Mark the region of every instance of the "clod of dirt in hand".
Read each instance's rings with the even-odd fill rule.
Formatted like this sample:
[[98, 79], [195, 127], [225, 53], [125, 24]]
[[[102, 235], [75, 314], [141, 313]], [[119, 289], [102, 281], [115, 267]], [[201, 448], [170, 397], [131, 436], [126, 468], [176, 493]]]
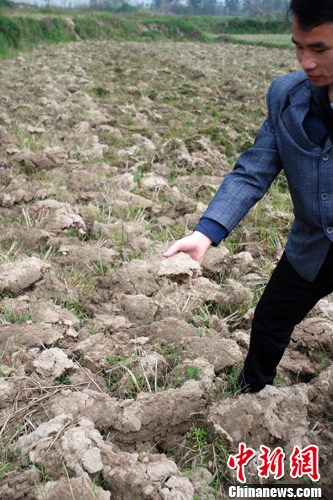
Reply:
[[158, 276], [162, 277], [166, 277], [172, 280], [180, 282], [188, 280], [189, 277], [193, 277], [195, 275], [201, 275], [201, 268], [198, 262], [194, 260], [188, 255], [182, 252], [162, 261], [158, 270]]

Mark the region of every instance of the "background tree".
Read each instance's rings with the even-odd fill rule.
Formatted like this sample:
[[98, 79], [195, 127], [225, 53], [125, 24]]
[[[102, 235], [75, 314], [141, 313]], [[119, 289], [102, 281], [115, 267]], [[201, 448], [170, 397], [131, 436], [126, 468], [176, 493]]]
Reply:
[[240, 0], [225, 0], [225, 14], [228, 15], [235, 15], [239, 13], [240, 9]]
[[213, 15], [217, 13], [217, 0], [202, 0], [201, 13], [205, 15]]
[[194, 14], [196, 14], [200, 13], [201, 10], [202, 0], [188, 0], [189, 4], [189, 6]]

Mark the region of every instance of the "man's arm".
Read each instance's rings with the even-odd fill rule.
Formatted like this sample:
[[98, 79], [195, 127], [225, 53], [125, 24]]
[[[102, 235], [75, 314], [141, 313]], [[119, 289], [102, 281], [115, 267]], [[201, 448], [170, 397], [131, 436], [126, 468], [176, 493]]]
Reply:
[[203, 215], [203, 217], [215, 221], [226, 228], [228, 235], [247, 213], [264, 195], [282, 168], [275, 140], [275, 134], [269, 118], [267, 118], [260, 130], [253, 145], [241, 154], [235, 165], [234, 170], [227, 175]]
[[[275, 135], [270, 111], [257, 136], [253, 145], [241, 154], [235, 165], [234, 170], [227, 175], [199, 222], [193, 234], [175, 242], [163, 255], [169, 257], [181, 251], [187, 253], [194, 259], [201, 263], [208, 249], [212, 243], [219, 244], [214, 239], [215, 232], [203, 230], [203, 233], [199, 232], [201, 228], [206, 227], [201, 223], [208, 220], [217, 228], [224, 228], [226, 237], [250, 209], [267, 191], [271, 184], [282, 168], [276, 144]], [[273, 84], [272, 84], [267, 95], [268, 103]]]

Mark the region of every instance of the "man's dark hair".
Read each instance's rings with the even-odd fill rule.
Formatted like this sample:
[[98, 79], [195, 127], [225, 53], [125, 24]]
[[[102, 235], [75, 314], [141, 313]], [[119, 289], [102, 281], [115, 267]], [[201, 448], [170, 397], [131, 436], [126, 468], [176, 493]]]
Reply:
[[333, 0], [291, 0], [289, 7], [289, 12], [296, 18], [299, 25], [304, 29], [310, 29], [326, 22], [333, 22]]

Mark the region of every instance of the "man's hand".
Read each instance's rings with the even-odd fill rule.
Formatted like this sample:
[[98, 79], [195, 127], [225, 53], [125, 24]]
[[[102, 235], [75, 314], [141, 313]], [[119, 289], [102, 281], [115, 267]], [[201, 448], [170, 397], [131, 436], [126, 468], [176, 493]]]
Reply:
[[212, 245], [212, 240], [202, 233], [196, 231], [191, 235], [178, 240], [169, 247], [167, 251], [162, 254], [165, 257], [170, 257], [180, 252], [187, 253], [191, 258], [195, 260], [200, 264], [201, 264], [208, 249]]

